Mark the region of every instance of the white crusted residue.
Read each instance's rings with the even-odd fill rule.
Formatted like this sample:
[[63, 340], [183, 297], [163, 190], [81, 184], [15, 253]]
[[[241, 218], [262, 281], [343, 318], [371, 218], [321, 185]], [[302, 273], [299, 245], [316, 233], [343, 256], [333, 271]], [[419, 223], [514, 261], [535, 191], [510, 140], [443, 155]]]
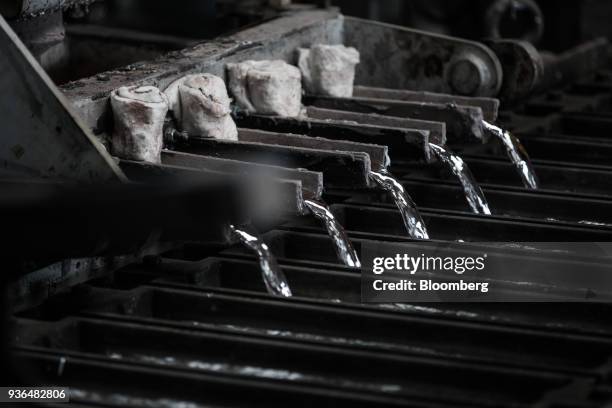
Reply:
[[298, 67], [301, 71], [303, 88], [310, 93], [317, 93], [312, 79], [312, 74], [310, 68], [310, 49], [302, 48], [298, 48]]
[[229, 87], [239, 107], [248, 111], [289, 117], [294, 117], [300, 115], [302, 90], [301, 83], [301, 75], [299, 69], [280, 60], [250, 61], [239, 63], [231, 63], [227, 65], [229, 80]]
[[231, 116], [231, 100], [228, 95], [224, 81], [220, 77], [205, 73], [185, 76], [175, 81], [166, 88], [165, 93], [169, 102], [169, 107], [180, 129], [192, 136], [207, 137], [228, 140], [237, 140], [237, 128]]
[[164, 119], [168, 109], [166, 97], [155, 87], [151, 86], [136, 86], [132, 87], [122, 87], [112, 92], [110, 98], [114, 121], [114, 130], [111, 141], [112, 147], [112, 154], [124, 159], [159, 163], [163, 140], [163, 131]]
[[360, 60], [360, 53], [354, 48], [341, 45], [334, 45], [316, 44], [310, 49], [298, 49], [298, 65], [302, 73], [305, 87], [309, 93], [328, 96], [339, 97], [352, 97], [353, 91], [355, 76], [355, 69]]

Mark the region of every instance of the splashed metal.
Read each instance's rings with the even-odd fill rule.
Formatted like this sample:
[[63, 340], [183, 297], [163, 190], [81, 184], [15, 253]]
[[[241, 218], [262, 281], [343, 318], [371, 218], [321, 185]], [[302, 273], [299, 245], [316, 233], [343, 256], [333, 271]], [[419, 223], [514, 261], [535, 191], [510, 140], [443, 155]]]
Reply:
[[479, 214], [492, 215], [489, 206], [482, 190], [475, 180], [467, 165], [462, 158], [440, 146], [430, 143], [429, 146], [431, 151], [439, 162], [447, 166], [460, 182], [463, 188], [466, 199], [470, 207], [474, 213]]
[[265, 285], [269, 293], [276, 296], [291, 297], [292, 295], [289, 285], [274, 256], [271, 252], [267, 244], [258, 237], [250, 233], [238, 228], [230, 224], [230, 229], [233, 235], [244, 245], [256, 253], [259, 263]]
[[323, 222], [329, 235], [333, 240], [335, 249], [339, 259], [347, 266], [354, 268], [361, 268], [361, 263], [356, 252], [351, 243], [343, 227], [338, 221], [327, 205], [324, 202], [312, 200], [305, 200], [304, 203], [309, 208], [313, 215]]
[[390, 173], [382, 172], [370, 172], [369, 177], [374, 182], [381, 188], [391, 194], [401, 214], [405, 226], [408, 233], [411, 238], [422, 239], [429, 239], [429, 235], [424, 222], [414, 202], [405, 190], [401, 183], [396, 180]]
[[538, 180], [528, 155], [520, 140], [509, 132], [505, 131], [501, 128], [485, 121], [483, 121], [483, 127], [500, 140], [503, 144], [509, 158], [516, 168], [520, 176], [525, 187], [531, 189], [538, 189]]

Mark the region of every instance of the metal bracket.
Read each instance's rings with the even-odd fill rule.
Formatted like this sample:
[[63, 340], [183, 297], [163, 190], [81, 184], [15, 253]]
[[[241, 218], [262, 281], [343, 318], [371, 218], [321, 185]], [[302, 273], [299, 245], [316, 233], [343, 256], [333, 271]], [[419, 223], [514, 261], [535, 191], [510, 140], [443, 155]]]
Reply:
[[502, 85], [502, 69], [499, 61], [493, 52], [485, 46], [478, 43], [388, 24], [347, 17], [344, 24], [344, 36], [346, 44], [357, 48], [362, 54], [362, 62], [358, 65], [356, 83], [362, 85], [417, 90], [473, 96], [495, 96]]

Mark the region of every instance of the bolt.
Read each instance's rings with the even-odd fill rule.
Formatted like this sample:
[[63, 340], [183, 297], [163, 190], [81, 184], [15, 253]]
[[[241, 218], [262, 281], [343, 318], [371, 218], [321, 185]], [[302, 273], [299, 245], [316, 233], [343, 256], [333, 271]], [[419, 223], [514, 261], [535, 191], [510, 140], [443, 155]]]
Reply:
[[464, 54], [452, 62], [447, 72], [447, 80], [452, 89], [458, 94], [471, 96], [478, 95], [486, 81], [487, 77], [487, 68], [476, 56], [469, 54]]

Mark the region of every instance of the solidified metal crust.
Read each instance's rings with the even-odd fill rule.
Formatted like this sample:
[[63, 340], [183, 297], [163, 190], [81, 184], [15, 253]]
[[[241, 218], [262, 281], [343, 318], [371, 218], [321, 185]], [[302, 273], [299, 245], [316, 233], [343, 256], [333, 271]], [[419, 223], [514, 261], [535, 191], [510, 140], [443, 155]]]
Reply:
[[139, 63], [105, 73], [105, 81], [100, 81], [95, 77], [86, 78], [66, 84], [62, 88], [89, 127], [99, 134], [107, 131], [109, 126], [108, 97], [111, 91], [122, 86], [135, 85], [153, 85], [163, 89], [175, 80], [185, 75], [206, 72], [219, 76], [227, 81], [225, 67], [227, 63], [244, 61], [250, 59], [282, 59], [288, 62], [294, 62], [296, 49], [315, 43], [337, 44], [342, 42], [343, 17], [335, 10], [311, 10], [287, 15], [240, 32], [230, 36], [199, 44], [194, 47], [171, 53], [153, 61]]

